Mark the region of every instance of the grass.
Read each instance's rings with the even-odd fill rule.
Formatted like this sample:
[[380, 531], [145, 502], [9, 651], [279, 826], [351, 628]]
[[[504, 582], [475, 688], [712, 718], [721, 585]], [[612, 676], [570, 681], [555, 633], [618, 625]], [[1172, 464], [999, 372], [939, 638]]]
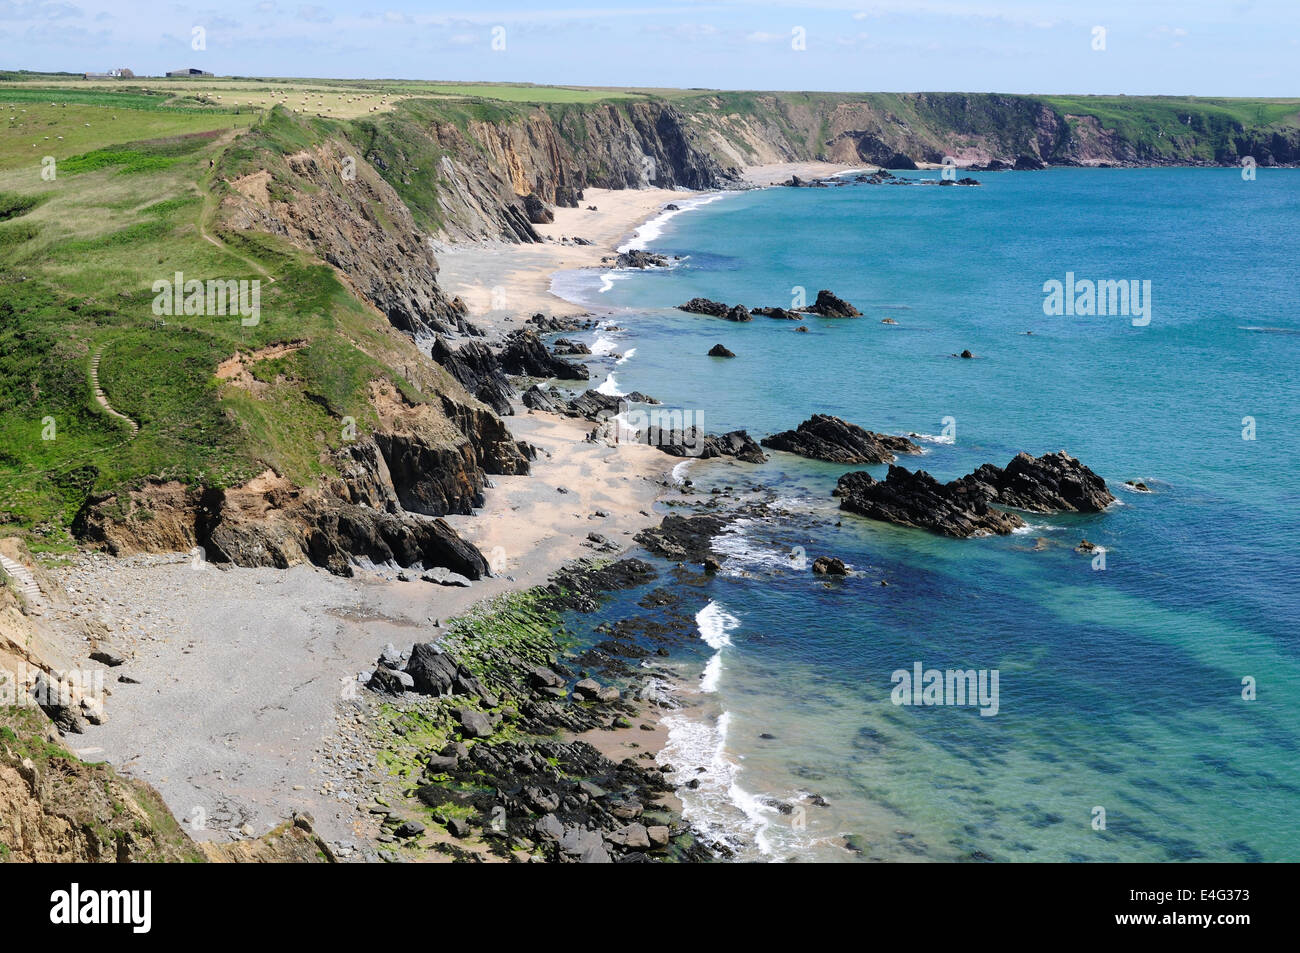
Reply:
[[[213, 162], [273, 166], [286, 154], [313, 146], [334, 127], [329, 121], [294, 117], [279, 109], [232, 146], [209, 134], [170, 136], [146, 141], [94, 142], [94, 148], [64, 159], [53, 182], [13, 169], [0, 171], [0, 526], [33, 534], [32, 549], [55, 552], [70, 545], [69, 526], [87, 498], [156, 477], [209, 488], [240, 484], [268, 467], [304, 487], [331, 472], [326, 453], [342, 444], [341, 416], [352, 416], [362, 435], [378, 421], [367, 397], [371, 380], [386, 378], [417, 401], [420, 392], [389, 370], [387, 357], [413, 347], [349, 292], [330, 269], [276, 237], [254, 232], [223, 232], [212, 216], [225, 186], [210, 166]], [[261, 280], [261, 323], [245, 328], [237, 315], [154, 315], [152, 284], [179, 271], [188, 277]], [[265, 385], [255, 392], [216, 379], [215, 369], [226, 358], [288, 341], [302, 341], [305, 347], [280, 360], [253, 366]], [[89, 379], [91, 358], [101, 347], [100, 382], [115, 409], [140, 423], [138, 437], [96, 404]], [[152, 116], [120, 113], [118, 129], [154, 128]]]

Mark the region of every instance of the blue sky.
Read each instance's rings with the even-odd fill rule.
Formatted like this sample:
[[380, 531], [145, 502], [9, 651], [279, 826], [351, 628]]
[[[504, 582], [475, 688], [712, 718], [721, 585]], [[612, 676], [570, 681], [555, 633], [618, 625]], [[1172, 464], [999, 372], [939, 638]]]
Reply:
[[[1300, 0], [1029, 2], [1025, 0], [607, 0], [518, 0], [414, 3], [401, 0], [230, 0], [219, 5], [98, 0], [0, 0], [0, 67], [84, 71], [126, 66], [147, 75], [191, 65], [221, 74], [519, 81], [558, 84], [732, 88], [736, 89], [917, 90], [1286, 96], [1300, 95]], [[206, 31], [206, 50], [192, 50], [192, 31], [197, 25]], [[1104, 49], [1095, 49], [1098, 27], [1104, 28]], [[505, 44], [493, 50], [494, 27]]]

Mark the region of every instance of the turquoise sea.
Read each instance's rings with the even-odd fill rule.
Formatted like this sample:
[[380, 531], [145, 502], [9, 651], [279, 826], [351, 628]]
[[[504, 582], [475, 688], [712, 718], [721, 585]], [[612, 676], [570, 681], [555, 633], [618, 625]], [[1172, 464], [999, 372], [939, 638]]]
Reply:
[[[683, 259], [667, 270], [557, 275], [554, 289], [619, 325], [596, 333], [596, 369], [608, 391], [650, 393], [717, 433], [741, 427], [761, 438], [821, 411], [884, 433], [924, 435], [925, 456], [899, 460], [946, 480], [1015, 455], [1066, 449], [1104, 477], [1120, 501], [1102, 515], [1031, 517], [1027, 534], [954, 541], [842, 514], [830, 493], [844, 468], [775, 452], [764, 466], [694, 461], [683, 471], [698, 487], [766, 485], [778, 513], [742, 523], [716, 543], [726, 571], [683, 590], [697, 627], [694, 649], [672, 657], [685, 689], [665, 757], [700, 785], [681, 791], [688, 815], [750, 859], [1079, 861], [1300, 860], [1300, 302], [1294, 244], [1300, 232], [1300, 171], [1261, 169], [1253, 182], [1234, 169], [1062, 170], [977, 175], [981, 188], [849, 185], [833, 189], [772, 189], [691, 200], [640, 231], [637, 244]], [[896, 706], [892, 672], [923, 668], [998, 670], [999, 706], [991, 718], [972, 706]], [[1043, 283], [1077, 279], [1151, 281], [1150, 323], [1139, 327], [1127, 316], [1046, 316]], [[796, 290], [830, 289], [865, 312], [853, 320], [807, 319], [807, 335], [768, 317], [744, 325], [674, 310], [690, 297], [789, 307]], [[829, 584], [799, 561], [836, 554], [860, 573]], [[1104, 568], [1073, 549], [1084, 537], [1105, 548]], [[637, 611], [633, 592], [607, 606], [602, 617]], [[715, 342], [737, 353], [735, 361], [705, 356]], [[1145, 480], [1151, 494], [1127, 491], [1124, 480]]]

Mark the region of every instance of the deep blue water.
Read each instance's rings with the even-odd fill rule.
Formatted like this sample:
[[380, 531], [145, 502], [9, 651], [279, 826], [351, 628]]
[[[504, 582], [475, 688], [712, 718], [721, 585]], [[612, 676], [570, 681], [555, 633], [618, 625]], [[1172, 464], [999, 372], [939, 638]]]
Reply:
[[[614, 276], [560, 276], [556, 288], [612, 312], [623, 331], [606, 335], [629, 360], [604, 367], [620, 391], [641, 390], [698, 416], [706, 430], [770, 434], [824, 411], [884, 433], [941, 435], [948, 417], [953, 443], [926, 441], [927, 455], [899, 460], [946, 480], [1015, 455], [1065, 449], [1103, 475], [1121, 502], [1101, 515], [1032, 517], [1028, 534], [953, 541], [841, 514], [829, 492], [846, 468], [775, 453], [765, 466], [694, 462], [688, 475], [698, 486], [769, 484], [787, 515], [745, 525], [718, 545], [727, 571], [688, 595], [703, 612], [698, 655], [677, 661], [688, 686], [711, 658], [703, 692], [688, 692], [669, 751], [678, 769], [706, 767], [699, 790], [683, 792], [688, 814], [732, 837], [748, 857], [1088, 860], [1300, 860], [1300, 445], [1300, 322], [1295, 245], [1300, 229], [1300, 172], [1263, 170], [1249, 183], [1235, 170], [1070, 170], [982, 175], [982, 188], [852, 186], [814, 190], [772, 189], [722, 197], [651, 228], [650, 249], [685, 257], [675, 269]], [[891, 672], [923, 667], [999, 670], [999, 714], [982, 718], [975, 707], [893, 705]], [[1044, 315], [1044, 281], [1082, 278], [1151, 281], [1151, 320]], [[795, 288], [832, 290], [865, 312], [856, 320], [807, 319], [808, 334], [763, 316], [743, 325], [672, 309], [692, 296], [788, 308]], [[836, 554], [861, 573], [830, 585], [791, 559]], [[831, 802], [787, 815], [762, 807], [759, 797], [798, 801], [808, 791]], [[1107, 549], [1104, 571], [1073, 549], [1083, 536]], [[734, 361], [704, 356], [716, 342], [738, 353]], [[1151, 495], [1122, 489], [1127, 479], [1145, 480]], [[1256, 700], [1241, 697], [1245, 677], [1256, 681]]]

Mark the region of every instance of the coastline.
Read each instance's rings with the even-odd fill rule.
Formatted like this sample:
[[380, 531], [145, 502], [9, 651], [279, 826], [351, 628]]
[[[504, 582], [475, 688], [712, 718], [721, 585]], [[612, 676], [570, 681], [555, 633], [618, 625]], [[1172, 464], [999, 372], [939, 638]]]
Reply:
[[[505, 419], [513, 434], [540, 450], [530, 476], [497, 476], [481, 510], [445, 519], [499, 565], [496, 574], [464, 588], [433, 585], [392, 567], [371, 567], [346, 580], [309, 565], [264, 570], [194, 564], [187, 553], [116, 558], [84, 552], [52, 575], [62, 591], [48, 620], [56, 644], [72, 659], [102, 641], [127, 659], [120, 671], [137, 683], [112, 683], [107, 722], [69, 740], [80, 758], [111, 761], [118, 770], [151, 782], [196, 841], [244, 840], [270, 832], [296, 811], [312, 813], [318, 833], [347, 859], [376, 859], [369, 847], [382, 828], [363, 802], [389, 782], [373, 763], [378, 750], [365, 735], [369, 716], [352, 703], [357, 673], [369, 670], [386, 643], [402, 648], [446, 635], [446, 621], [464, 616], [495, 598], [545, 585], [566, 565], [598, 553], [587, 534], [600, 533], [617, 548], [599, 553], [614, 560], [634, 548], [633, 535], [660, 522], [654, 504], [674, 487], [679, 460], [648, 446], [587, 441], [590, 422], [534, 412], [516, 403], [516, 414]], [[581, 209], [558, 209], [555, 223], [537, 229], [552, 239], [591, 234], [592, 245], [462, 245], [438, 253], [447, 290], [466, 299], [473, 320], [498, 339], [535, 310], [551, 315], [588, 315], [584, 306], [562, 300], [550, 290], [557, 271], [596, 267], [664, 213], [663, 206], [724, 194], [655, 190], [591, 191]], [[668, 741], [658, 707], [641, 703], [628, 728], [575, 734], [613, 760], [630, 752], [654, 758]], [[475, 302], [489, 306], [496, 282], [506, 289], [504, 307], [475, 310]], [[794, 166], [760, 169], [755, 179], [784, 180]]]

